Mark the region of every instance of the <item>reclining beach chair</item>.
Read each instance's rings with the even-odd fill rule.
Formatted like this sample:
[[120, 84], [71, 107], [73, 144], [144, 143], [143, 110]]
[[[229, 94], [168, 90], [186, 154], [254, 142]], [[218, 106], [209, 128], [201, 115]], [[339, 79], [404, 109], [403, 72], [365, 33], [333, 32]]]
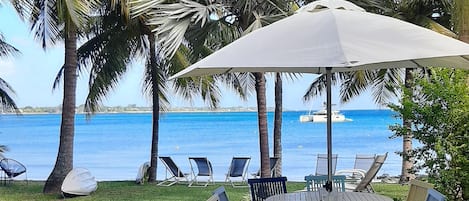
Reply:
[[[201, 187], [205, 187], [209, 184], [214, 182], [213, 179], [213, 169], [210, 161], [205, 157], [189, 157], [189, 160], [191, 168], [191, 173], [192, 179], [189, 183], [188, 187], [197, 187], [195, 186]], [[208, 177], [207, 181], [204, 185], [199, 185], [198, 177]], [[195, 166], [196, 168], [197, 166], [197, 174], [196, 171]], [[193, 186], [194, 182], [196, 185]], [[196, 164], [194, 166], [193, 162], [194, 163]]]
[[[365, 192], [374, 193], [374, 190], [371, 184], [372, 181], [376, 176], [378, 172], [381, 168], [385, 161], [388, 153], [383, 154], [385, 155], [380, 155], [376, 156], [376, 157], [368, 171], [362, 170], [361, 169], [343, 170], [337, 172], [337, 175], [344, 175], [351, 174], [353, 179], [351, 180], [346, 180], [346, 190], [351, 190], [357, 192]], [[355, 175], [360, 175], [357, 180], [354, 176]]]
[[251, 199], [253, 201], [263, 201], [269, 197], [275, 195], [280, 194], [287, 193], [286, 184], [287, 178], [285, 177], [275, 177], [273, 178], [264, 178], [248, 179], [248, 183], [250, 187]]
[[[328, 175], [328, 163], [327, 154], [319, 154], [317, 155], [317, 159], [316, 170], [315, 175]], [[337, 161], [338, 155], [336, 154], [332, 154], [332, 172], [333, 176], [335, 174]]]
[[225, 188], [222, 186], [220, 186], [220, 187], [214, 190], [211, 197], [206, 201], [229, 201], [229, 200], [226, 193]]
[[[278, 160], [280, 160], [276, 157], [270, 157], [270, 167], [271, 177], [276, 177], [280, 175], [276, 175], [276, 173], [275, 169], [276, 169], [278, 165]], [[260, 169], [255, 173], [250, 174], [255, 178], [260, 178], [260, 172], [261, 170]]]
[[241, 185], [246, 187], [248, 187], [247, 186], [246, 179], [246, 175], [248, 168], [249, 163], [251, 159], [250, 157], [233, 157], [232, 161], [227, 174], [226, 173], [226, 177], [225, 182], [230, 182], [233, 187], [238, 187], [240, 186], [236, 186], [232, 179], [233, 178], [241, 177], [241, 184], [246, 184], [246, 185]]
[[26, 168], [24, 165], [14, 159], [4, 158], [0, 160], [0, 167], [2, 171], [3, 172], [1, 176], [5, 186], [7, 182], [7, 179], [9, 183], [10, 182], [16, 177], [20, 175], [25, 174], [26, 179], [25, 179], [27, 182], [27, 177]]
[[[165, 186], [170, 186], [182, 180], [188, 181], [187, 176], [190, 174], [184, 173], [181, 170], [174, 162], [170, 157], [159, 157], [161, 161], [164, 165], [166, 168], [165, 179], [156, 185]], [[168, 178], [168, 172], [170, 176]]]

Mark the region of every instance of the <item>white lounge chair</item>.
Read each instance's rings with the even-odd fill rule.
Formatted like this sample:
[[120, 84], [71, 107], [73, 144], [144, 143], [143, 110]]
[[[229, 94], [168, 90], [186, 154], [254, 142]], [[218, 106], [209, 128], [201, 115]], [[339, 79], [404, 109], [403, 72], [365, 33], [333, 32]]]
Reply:
[[[328, 161], [327, 154], [318, 154], [317, 157], [316, 170], [315, 175], [328, 175]], [[338, 154], [332, 154], [332, 174], [334, 175], [336, 170], [336, 166], [337, 162]]]
[[357, 154], [355, 158], [354, 168], [352, 169], [361, 169], [367, 171], [369, 170], [374, 161], [376, 157], [376, 154]]
[[376, 177], [376, 175], [382, 166], [387, 157], [388, 152], [383, 155], [377, 155], [371, 166], [367, 171], [360, 169], [345, 170], [337, 171], [336, 175], [343, 175], [350, 176], [347, 178], [353, 178], [346, 181], [346, 190], [350, 190], [358, 192], [369, 192], [373, 194], [374, 190], [371, 184], [372, 180]]

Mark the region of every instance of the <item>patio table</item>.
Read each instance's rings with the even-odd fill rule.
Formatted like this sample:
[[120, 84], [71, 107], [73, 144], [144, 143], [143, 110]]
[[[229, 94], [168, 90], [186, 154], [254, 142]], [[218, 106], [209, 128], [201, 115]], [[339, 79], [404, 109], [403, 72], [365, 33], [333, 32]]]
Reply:
[[[319, 193], [316, 191], [305, 191], [301, 192], [298, 192], [282, 194], [275, 195], [267, 198], [266, 201], [320, 201], [319, 197]], [[391, 198], [384, 196], [372, 193], [350, 192], [338, 192], [338, 197], [341, 199], [337, 201], [393, 201]]]

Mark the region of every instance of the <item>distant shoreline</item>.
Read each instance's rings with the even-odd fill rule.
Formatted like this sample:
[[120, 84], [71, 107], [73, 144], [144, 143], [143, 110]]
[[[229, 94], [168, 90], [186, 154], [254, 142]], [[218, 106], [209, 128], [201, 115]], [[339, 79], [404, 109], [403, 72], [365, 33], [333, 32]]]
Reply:
[[[172, 109], [165, 111], [160, 111], [160, 113], [199, 113], [222, 112], [257, 112], [257, 108], [250, 107], [248, 108], [233, 108], [217, 108], [213, 109], [205, 108], [178, 108]], [[116, 110], [106, 111], [100, 111], [93, 114], [133, 114], [131, 113], [139, 114], [143, 114], [152, 113], [152, 110], [147, 110], [146, 107], [136, 108], [132, 108], [128, 109], [123, 107], [107, 107], [110, 108], [119, 108], [122, 110], [114, 111]], [[43, 107], [39, 109], [34, 109], [37, 111], [31, 111], [31, 109], [20, 108], [20, 115], [49, 114], [61, 114], [60, 110], [50, 108], [44, 109]], [[377, 110], [391, 110], [386, 108], [384, 109], [346, 109], [340, 111], [356, 111]], [[282, 112], [298, 112], [309, 111], [307, 110], [291, 110], [287, 109]], [[2, 112], [0, 114], [7, 115], [16, 115], [16, 112]], [[274, 108], [268, 108], [267, 112], [274, 112]], [[81, 111], [77, 111], [76, 114], [86, 114], [86, 112]]]

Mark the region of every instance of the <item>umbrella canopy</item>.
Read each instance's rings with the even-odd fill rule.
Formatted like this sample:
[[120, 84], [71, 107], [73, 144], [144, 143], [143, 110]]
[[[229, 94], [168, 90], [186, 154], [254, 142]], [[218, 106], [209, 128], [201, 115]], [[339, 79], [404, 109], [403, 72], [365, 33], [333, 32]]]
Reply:
[[366, 12], [361, 8], [349, 2], [341, 0], [323, 0], [311, 3], [303, 7], [295, 14], [277, 22], [246, 35], [178, 73], [170, 78], [218, 74], [229, 72], [286, 72], [326, 74], [327, 86], [327, 133], [329, 190], [331, 190], [332, 173], [331, 166], [332, 145], [331, 134], [331, 97], [330, 89], [331, 73], [368, 69], [397, 68], [413, 68], [430, 66], [441, 67], [449, 67], [469, 69], [469, 44], [457, 40], [418, 26], [393, 18]]
[[[173, 76], [178, 77], [196, 76], [229, 72], [289, 72], [312, 73], [325, 73], [325, 67], [333, 67], [332, 72], [343, 71], [350, 71], [359, 69], [400, 68], [413, 68], [421, 66], [441, 66], [469, 68], [469, 50], [468, 45], [462, 42], [427, 29], [390, 17], [365, 12], [359, 7], [347, 1], [337, 0], [325, 1], [316, 1], [303, 7], [295, 14], [291, 16], [248, 34]], [[330, 9], [325, 6], [335, 6]]]

